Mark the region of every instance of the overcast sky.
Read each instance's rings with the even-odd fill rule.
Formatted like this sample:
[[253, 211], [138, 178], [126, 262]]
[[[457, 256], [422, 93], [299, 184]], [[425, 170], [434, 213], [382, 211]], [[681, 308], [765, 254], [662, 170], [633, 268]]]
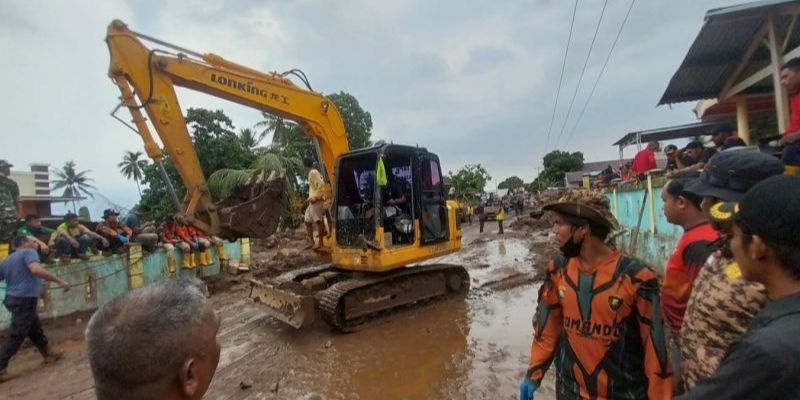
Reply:
[[[211, 52], [263, 71], [303, 69], [316, 90], [326, 93], [345, 91], [354, 95], [374, 119], [373, 139], [423, 145], [440, 155], [445, 172], [473, 162], [485, 165], [496, 183], [513, 174], [531, 181], [543, 156], [559, 136], [559, 148], [584, 152], [587, 161], [616, 158], [618, 149], [610, 145], [628, 131], [694, 122], [693, 104], [656, 108], [657, 102], [699, 30], [707, 10], [742, 2], [726, 0], [637, 0], [604, 76], [572, 140], [566, 141], [628, 8], [629, 0], [609, 0], [591, 58], [564, 134], [559, 134], [604, 1], [580, 0], [559, 104], [549, 148], [545, 146], [574, 3], [563, 0], [499, 1], [352, 0], [244, 1], [60, 1], [0, 0], [0, 74], [4, 82], [0, 97], [3, 145], [0, 154], [24, 171], [32, 162], [46, 162], [57, 168], [73, 158], [81, 169], [90, 169], [99, 191], [113, 202], [126, 208], [137, 201], [135, 184], [122, 178], [116, 166], [125, 150], [143, 150], [139, 138], [108, 115], [120, 94], [107, 77], [108, 53], [103, 41], [108, 23], [116, 17], [126, 22], [132, 29], [200, 52]], [[256, 111], [187, 90], [179, 90], [181, 106], [223, 109], [239, 128], [249, 127], [261, 119]], [[93, 215], [107, 202], [92, 203]]]

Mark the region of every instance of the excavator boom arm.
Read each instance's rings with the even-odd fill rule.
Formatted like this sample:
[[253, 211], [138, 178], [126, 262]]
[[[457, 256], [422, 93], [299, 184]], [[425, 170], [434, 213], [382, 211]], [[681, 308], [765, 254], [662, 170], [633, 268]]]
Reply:
[[[163, 45], [166, 43], [135, 33], [118, 19], [109, 24], [106, 38], [111, 58], [109, 75], [121, 92], [122, 105], [129, 109], [138, 132], [144, 141], [146, 153], [157, 163], [161, 162], [162, 154], [141, 111], [144, 110], [175, 166], [188, 192], [181, 209], [186, 221], [212, 234], [229, 237], [244, 236], [265, 236], [272, 233], [274, 222], [253, 230], [238, 228], [229, 208], [226, 213], [214, 204], [184, 119], [174, 87], [180, 86], [225, 99], [297, 122], [310, 137], [315, 140], [328, 182], [332, 182], [336, 157], [348, 151], [348, 143], [342, 119], [333, 103], [322, 94], [300, 88], [280, 74], [262, 72], [231, 62], [212, 54], [201, 55], [184, 49], [176, 54], [161, 50], [147, 48], [140, 39], [155, 41]], [[248, 205], [248, 210], [254, 215], [268, 204], [255, 202]], [[272, 196], [280, 196], [275, 190], [270, 190]]]

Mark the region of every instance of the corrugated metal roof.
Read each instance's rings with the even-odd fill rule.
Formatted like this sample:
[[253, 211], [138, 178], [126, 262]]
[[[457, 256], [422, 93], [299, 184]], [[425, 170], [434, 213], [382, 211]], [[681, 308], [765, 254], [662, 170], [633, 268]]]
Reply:
[[[768, 12], [778, 12], [789, 7], [797, 7], [800, 3], [796, 0], [766, 0], [707, 11], [704, 24], [682, 63], [671, 79], [667, 88], [658, 105], [717, 98], [731, 75], [735, 73], [736, 68], [766, 21]], [[753, 55], [742, 76], [747, 76], [770, 64], [769, 50], [762, 46]], [[783, 37], [791, 22], [791, 15], [780, 15], [775, 18], [777, 35]], [[760, 93], [772, 91], [772, 79], [764, 79], [743, 93]], [[795, 34], [790, 39], [788, 50], [800, 46], [800, 35]]]
[[710, 122], [700, 122], [674, 126], [637, 131], [627, 133], [624, 137], [613, 144], [622, 147], [637, 143], [637, 136], [641, 134], [641, 143], [646, 143], [653, 140], [658, 141], [670, 140], [693, 137], [700, 135], [707, 135], [715, 125], [726, 122], [721, 120]]

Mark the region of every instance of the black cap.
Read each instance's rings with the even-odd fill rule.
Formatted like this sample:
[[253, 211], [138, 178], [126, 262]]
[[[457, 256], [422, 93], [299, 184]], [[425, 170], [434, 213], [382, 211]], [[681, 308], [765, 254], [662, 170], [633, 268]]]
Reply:
[[720, 216], [726, 214], [729, 220], [735, 220], [750, 234], [758, 235], [768, 242], [784, 244], [794, 246], [798, 245], [797, 239], [800, 235], [800, 177], [788, 175], [778, 175], [767, 179], [752, 187], [741, 199], [738, 203], [732, 202], [720, 204]]
[[784, 170], [783, 162], [774, 157], [757, 151], [732, 151], [728, 152], [720, 152], [712, 157], [699, 177], [684, 190], [702, 197], [714, 197], [726, 201], [738, 201], [747, 190], [767, 178], [782, 174]]
[[102, 217], [103, 219], [107, 219], [110, 215], [118, 215], [120, 214], [113, 209], [105, 209]]
[[676, 146], [672, 144], [665, 146], [664, 149], [665, 154], [670, 154], [674, 153], [677, 149], [677, 146]]
[[699, 141], [695, 140], [690, 142], [686, 145], [685, 149], [704, 148], [703, 144]]
[[727, 134], [732, 134], [734, 130], [733, 129], [731, 125], [726, 123], [722, 123], [724, 124], [719, 124], [714, 126], [711, 131], [711, 136], [716, 136], [722, 134], [729, 135]]
[[64, 216], [64, 220], [67, 221], [71, 219], [79, 218], [78, 217], [78, 215], [72, 212], [67, 212]]

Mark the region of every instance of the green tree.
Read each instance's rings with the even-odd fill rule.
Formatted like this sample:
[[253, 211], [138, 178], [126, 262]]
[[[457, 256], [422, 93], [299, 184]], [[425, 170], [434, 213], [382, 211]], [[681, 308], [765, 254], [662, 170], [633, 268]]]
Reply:
[[[215, 111], [198, 108], [189, 108], [186, 115], [186, 121], [192, 137], [195, 151], [198, 156], [203, 173], [207, 177], [213, 172], [223, 169], [241, 169], [248, 168], [256, 158], [255, 154], [235, 131], [235, 128], [230, 118], [220, 110]], [[153, 219], [160, 221], [166, 216], [177, 212], [157, 164], [150, 164], [145, 167], [142, 182], [147, 186], [142, 191], [140, 204], [150, 207]], [[186, 190], [169, 155], [165, 155], [162, 162], [169, 178], [180, 200], [185, 196]]]
[[[260, 130], [259, 137], [263, 138], [272, 134], [272, 146], [286, 153], [290, 157], [296, 157], [300, 159], [314, 155], [313, 145], [310, 138], [297, 123], [262, 111], [263, 120], [255, 124], [254, 128]], [[349, 143], [349, 149], [353, 150], [372, 146], [371, 138], [373, 125], [371, 114], [363, 109], [356, 98], [350, 94], [343, 91], [326, 96], [334, 103], [342, 118]]]
[[[58, 178], [52, 181], [53, 185], [52, 190], [57, 190], [64, 189], [62, 197], [78, 198], [83, 195], [93, 198], [94, 196], [93, 192], [97, 188], [90, 184], [93, 180], [86, 175], [91, 171], [85, 170], [80, 172], [76, 171], [76, 163], [72, 160], [65, 162], [63, 168], [54, 170], [54, 175]], [[74, 212], [76, 209], [76, 201], [72, 200]]]
[[373, 125], [371, 114], [363, 109], [356, 98], [352, 95], [341, 90], [339, 93], [331, 94], [327, 96], [335, 105], [342, 117], [348, 137], [350, 150], [354, 150], [372, 146], [371, 138]]
[[464, 198], [477, 196], [484, 192], [485, 187], [488, 181], [492, 179], [485, 168], [480, 164], [469, 164], [453, 173], [451, 170], [445, 180], [445, 183], [453, 186], [458, 196]]
[[194, 144], [195, 150], [199, 159], [203, 173], [207, 177], [212, 173], [220, 169], [229, 168], [239, 169], [248, 167], [256, 157], [235, 132], [233, 124], [229, 117], [221, 110], [214, 111], [198, 108], [189, 108], [186, 115], [186, 122], [190, 129]]
[[531, 185], [534, 192], [538, 192], [548, 187], [556, 186], [563, 187], [566, 172], [579, 170], [583, 167], [584, 157], [581, 152], [575, 152], [571, 153], [558, 150], [554, 150], [544, 156], [543, 161], [543, 169]]
[[498, 184], [498, 189], [516, 189], [524, 187], [524, 183], [522, 179], [516, 176], [512, 176], [507, 178]]
[[139, 151], [134, 152], [132, 151], [125, 151], [123, 157], [123, 161], [118, 164], [121, 174], [128, 179], [135, 181], [140, 198], [141, 198], [142, 194], [140, 183], [143, 178], [143, 171], [147, 164], [147, 160], [139, 159], [143, 156], [143, 152]]
[[[146, 166], [143, 171], [144, 176], [143, 181], [146, 185], [142, 192], [139, 205], [147, 205], [150, 209], [150, 219], [157, 221], [163, 221], [164, 217], [174, 214], [177, 212], [167, 185], [164, 180], [157, 164], [151, 163]], [[162, 162], [179, 199], [181, 199], [185, 196], [186, 190], [177, 171], [168, 155], [165, 155]]]
[[288, 140], [289, 130], [291, 125], [295, 125], [294, 123], [283, 118], [270, 114], [266, 112], [262, 112], [263, 120], [255, 124], [254, 128], [260, 128], [259, 137], [259, 141], [264, 139], [267, 135], [272, 134], [272, 143], [283, 143]]
[[251, 150], [255, 149], [258, 145], [261, 139], [258, 134], [255, 133], [252, 129], [248, 128], [244, 128], [239, 130], [239, 138], [243, 146]]

